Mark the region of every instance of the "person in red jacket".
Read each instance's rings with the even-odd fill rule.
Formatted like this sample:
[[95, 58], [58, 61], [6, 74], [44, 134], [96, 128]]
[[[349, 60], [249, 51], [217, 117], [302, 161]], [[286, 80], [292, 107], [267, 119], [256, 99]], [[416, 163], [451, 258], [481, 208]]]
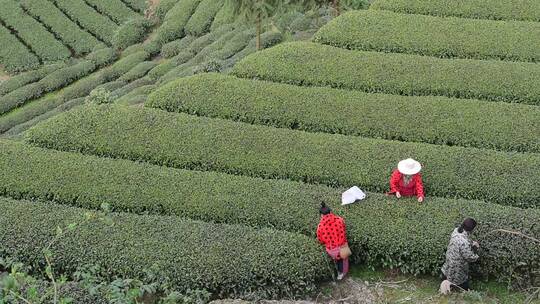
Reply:
[[421, 169], [421, 164], [413, 159], [409, 158], [401, 161], [398, 164], [398, 168], [392, 172], [390, 183], [390, 190], [389, 194], [394, 194], [397, 198], [401, 198], [403, 196], [416, 196], [419, 203], [422, 203], [424, 199], [424, 192], [422, 178], [420, 173]]
[[348, 246], [346, 235], [346, 228], [344, 219], [332, 213], [330, 208], [323, 202], [320, 209], [321, 218], [317, 230], [317, 238], [326, 248], [326, 250], [329, 255], [336, 263], [338, 271], [337, 279], [342, 280], [349, 270], [349, 261], [348, 256], [343, 258], [340, 256], [342, 247], [346, 245]]

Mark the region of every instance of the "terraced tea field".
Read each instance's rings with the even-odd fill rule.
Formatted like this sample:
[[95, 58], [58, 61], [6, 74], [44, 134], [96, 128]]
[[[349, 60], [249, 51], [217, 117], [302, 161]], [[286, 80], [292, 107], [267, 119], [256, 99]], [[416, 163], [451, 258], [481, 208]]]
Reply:
[[[315, 237], [320, 201], [325, 201], [345, 220], [354, 262], [372, 268], [395, 269], [405, 274], [438, 276], [451, 231], [467, 216], [479, 221], [473, 236], [481, 245], [479, 262], [473, 265], [474, 280], [488, 279], [508, 283], [516, 288], [540, 286], [540, 65], [540, 26], [536, 0], [522, 0], [512, 6], [501, 0], [468, 1], [459, 5], [447, 0], [414, 1], [376, 0], [368, 10], [352, 11], [320, 23], [303, 16], [272, 19], [276, 27], [294, 17], [318, 30], [309, 42], [270, 27], [262, 36], [264, 50], [255, 51], [255, 30], [236, 19], [226, 1], [204, 0], [162, 0], [153, 12], [155, 20], [143, 19], [144, 5], [136, 1], [47, 0], [5, 1], [17, 22], [1, 16], [0, 40], [17, 49], [0, 55], [0, 62], [11, 75], [0, 84], [0, 208], [0, 253], [34, 266], [46, 264], [41, 251], [55, 235], [56, 228], [84, 218], [84, 214], [107, 206], [112, 210], [109, 221], [88, 221], [50, 246], [56, 268], [69, 275], [86, 265], [100, 265], [106, 278], [136, 278], [149, 283], [158, 281], [183, 294], [202, 289], [213, 299], [307, 298], [332, 279], [332, 265]], [[410, 157], [421, 161], [427, 197], [424, 203], [387, 196], [389, 176], [399, 160]], [[340, 193], [355, 184], [369, 193], [365, 201], [341, 207]], [[41, 28], [51, 47], [38, 50], [43, 41], [26, 40], [21, 21]], [[28, 64], [22, 68], [10, 68], [11, 62]], [[157, 273], [158, 279], [147, 275], [148, 268]], [[29, 64], [22, 49], [36, 62]]]

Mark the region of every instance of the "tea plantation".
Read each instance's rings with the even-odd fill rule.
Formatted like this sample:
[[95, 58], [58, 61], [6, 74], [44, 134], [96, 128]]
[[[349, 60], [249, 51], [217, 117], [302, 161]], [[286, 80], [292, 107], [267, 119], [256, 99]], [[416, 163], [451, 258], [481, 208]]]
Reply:
[[[40, 270], [49, 263], [41, 250], [47, 246], [54, 256], [52, 267], [72, 281], [80, 268], [95, 264], [102, 269], [103, 279], [128, 278], [161, 284], [182, 294], [203, 290], [212, 299], [228, 298], [259, 299], [308, 297], [333, 276], [332, 265], [315, 236], [319, 218], [318, 207], [323, 200], [345, 219], [354, 263], [416, 275], [439, 275], [451, 231], [466, 217], [474, 217], [479, 225], [473, 236], [481, 245], [479, 262], [472, 265], [475, 279], [497, 280], [515, 288], [540, 287], [540, 11], [537, 0], [506, 1], [498, 0], [375, 0], [368, 9], [347, 11], [334, 19], [330, 8], [281, 12], [269, 18], [261, 35], [262, 51], [255, 50], [256, 28], [234, 14], [229, 0], [105, 0], [0, 0], [0, 179], [0, 257], [8, 257]], [[386, 196], [390, 174], [399, 160], [411, 157], [421, 161], [427, 197], [424, 203]], [[51, 244], [59, 228], [106, 208], [108, 220], [90, 220]], [[341, 207], [341, 193], [354, 184], [369, 193], [365, 201]], [[61, 291], [81, 303], [99, 303], [78, 286]], [[149, 268], [158, 276], [148, 277]]]

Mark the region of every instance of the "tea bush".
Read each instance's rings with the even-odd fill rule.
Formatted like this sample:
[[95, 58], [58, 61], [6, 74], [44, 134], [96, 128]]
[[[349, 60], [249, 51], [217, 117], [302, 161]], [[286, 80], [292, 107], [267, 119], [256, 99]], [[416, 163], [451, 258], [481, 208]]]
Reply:
[[0, 83], [0, 96], [7, 94], [13, 91], [26, 85], [34, 82], [39, 80], [49, 74], [61, 68], [65, 67], [65, 64], [61, 63], [55, 63], [57, 64], [46, 65], [38, 69], [22, 73], [12, 77], [5, 81]]
[[484, 19], [507, 20], [540, 21], [540, 2], [533, 0], [510, 1], [498, 0], [431, 0], [427, 1], [421, 0], [377, 0], [369, 7], [372, 9], [378, 9], [394, 11], [402, 13], [421, 14], [444, 16], [452, 16], [468, 18]]
[[402, 14], [384, 11], [370, 10], [362, 10], [349, 12], [331, 21], [316, 33], [314, 41], [325, 44], [349, 49], [387, 52], [408, 53], [446, 58], [451, 57], [481, 59], [495, 59], [538, 62], [540, 58], [540, 40], [531, 37], [540, 37], [540, 23], [480, 20], [455, 18], [448, 18]]
[[[302, 235], [268, 229], [258, 230], [242, 226], [203, 223], [174, 217], [118, 214], [111, 216], [112, 224], [102, 221], [92, 221], [63, 236], [62, 241], [52, 245], [50, 251], [55, 252], [54, 265], [65, 272], [73, 272], [81, 265], [97, 265], [103, 267], [111, 278], [115, 276], [138, 278], [151, 266], [160, 275], [160, 279], [175, 287], [180, 292], [196, 289], [205, 289], [223, 297], [256, 296], [272, 298], [282, 295], [287, 296], [302, 295], [313, 290], [315, 283], [328, 278], [330, 273], [327, 269], [327, 259], [314, 240]], [[73, 222], [84, 215], [85, 210], [56, 205], [0, 199], [0, 205], [3, 211], [0, 221], [0, 240], [9, 256], [30, 265], [43, 264], [41, 250], [55, 233], [56, 227], [68, 222]]]
[[210, 27], [216, 15], [220, 10], [224, 4], [224, 0], [202, 0], [196, 10], [191, 17], [186, 25], [185, 30], [186, 34], [198, 37], [210, 30]]
[[300, 87], [291, 85], [244, 79], [217, 74], [204, 74], [199, 76], [180, 79], [160, 88], [149, 98], [148, 106], [174, 112], [183, 112], [204, 116], [235, 120], [255, 124], [262, 124], [282, 128], [294, 128], [314, 132], [321, 132], [418, 142], [526, 152], [540, 152], [540, 143], [537, 138], [540, 133], [540, 109], [536, 106], [500, 103], [472, 100], [459, 100], [442, 97], [417, 97], [374, 94], [326, 88], [310, 87]]
[[85, 2], [92, 6], [99, 12], [103, 15], [108, 16], [117, 24], [122, 24], [130, 20], [140, 17], [142, 16], [131, 9], [121, 0], [109, 0], [105, 1], [99, 0], [85, 0]]
[[5, 70], [8, 72], [13, 73], [30, 70], [39, 66], [40, 62], [36, 55], [30, 52], [28, 48], [18, 40], [15, 36], [11, 34], [10, 30], [1, 25], [0, 26], [0, 41], [3, 41], [3, 45], [0, 49], [0, 62]]
[[120, 81], [130, 82], [143, 77], [152, 69], [157, 66], [157, 63], [156, 63], [152, 61], [143, 61], [135, 66], [119, 78]]
[[157, 31], [155, 41], [162, 45], [166, 43], [182, 37], [186, 34], [184, 29], [190, 18], [197, 8], [201, 0], [186, 0], [184, 1], [179, 1], [168, 11], [166, 15], [163, 23]]
[[330, 134], [309, 133], [192, 116], [144, 108], [109, 107], [105, 106], [76, 109], [48, 121], [27, 132], [27, 140], [44, 147], [70, 151], [79, 151], [90, 154], [145, 161], [171, 167], [218, 171], [267, 178], [281, 178], [340, 186], [358, 185], [369, 191], [385, 192], [389, 189], [389, 176], [399, 160], [412, 156], [424, 164], [425, 185], [428, 195], [474, 199], [483, 199], [491, 202], [526, 207], [538, 207], [540, 193], [537, 181], [540, 177], [540, 155], [498, 152], [473, 148], [440, 146], [421, 143], [408, 143]]
[[83, 28], [87, 30], [100, 40], [105, 42], [109, 45], [112, 45], [113, 41], [114, 33], [118, 26], [106, 16], [102, 15], [89, 6], [82, 0], [50, 0], [55, 3], [57, 7], [71, 19], [78, 23]]
[[45, 62], [49, 62], [67, 59], [71, 56], [70, 50], [60, 42], [40, 23], [25, 13], [17, 1], [7, 0], [0, 0], [0, 5], [2, 8], [0, 11], [0, 19], [6, 26], [10, 27], [16, 31], [21, 40], [25, 42], [35, 53], [39, 57]]
[[148, 20], [142, 17], [136, 17], [138, 18], [131, 19], [122, 24], [117, 30], [114, 36], [113, 41], [113, 45], [118, 49], [124, 49], [131, 45], [141, 42], [144, 38], [147, 31], [151, 24]]
[[179, 53], [183, 51], [188, 48], [188, 47], [196, 38], [196, 37], [188, 35], [180, 39], [175, 40], [165, 44], [162, 48], [161, 51], [161, 55], [166, 58], [170, 58], [175, 56]]
[[20, 2], [21, 6], [32, 16], [44, 24], [49, 28], [60, 38], [62, 42], [70, 47], [74, 51], [74, 55], [80, 56], [90, 52], [100, 43], [94, 36], [78, 27], [78, 26], [63, 14], [54, 4], [47, 0], [25, 0]]
[[533, 63], [527, 63], [458, 59], [442, 59], [423, 56], [403, 54], [390, 54], [347, 50], [313, 43], [298, 42], [296, 43], [285, 43], [249, 56], [234, 67], [233, 74], [240, 77], [260, 79], [299, 85], [322, 86], [404, 95], [440, 95], [461, 98], [476, 98], [486, 100], [524, 103], [540, 105], [540, 87], [536, 83], [540, 76], [540, 65]]
[[473, 216], [479, 224], [472, 237], [481, 243], [480, 260], [477, 271], [484, 276], [495, 276], [501, 280], [511, 279], [511, 271], [521, 264], [519, 269], [523, 274], [532, 273], [532, 280], [539, 280], [534, 274], [540, 267], [540, 251], [536, 250], [538, 245], [520, 236], [493, 231], [497, 229], [509, 229], [536, 238], [540, 237], [540, 229], [537, 224], [540, 214], [538, 210], [525, 210], [480, 202], [430, 197], [423, 205], [413, 200], [403, 199], [399, 201], [381, 194], [369, 193], [367, 199], [356, 204], [342, 207], [339, 200], [342, 189], [283, 180], [266, 180], [220, 173], [182, 170], [123, 160], [97, 157], [31, 147], [15, 142], [0, 140], [0, 146], [4, 152], [0, 157], [0, 194], [20, 199], [48, 199], [63, 204], [98, 210], [102, 203], [109, 204], [113, 210], [176, 216], [209, 222], [247, 225], [260, 228], [273, 227], [314, 237], [319, 218], [317, 206], [325, 200], [337, 213], [345, 218], [348, 229], [348, 240], [358, 262], [364, 262], [369, 266], [398, 268], [407, 273], [437, 273], [444, 260], [445, 249], [452, 229], [468, 216]]

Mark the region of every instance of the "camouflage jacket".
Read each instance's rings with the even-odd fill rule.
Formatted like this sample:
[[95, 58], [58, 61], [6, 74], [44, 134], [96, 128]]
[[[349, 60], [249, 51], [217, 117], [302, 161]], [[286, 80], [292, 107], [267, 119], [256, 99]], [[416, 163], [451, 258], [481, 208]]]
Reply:
[[448, 280], [454, 284], [459, 285], [467, 281], [469, 272], [469, 263], [478, 260], [478, 255], [473, 252], [471, 242], [466, 231], [459, 233], [457, 227], [452, 233], [446, 254], [446, 261], [441, 270]]

